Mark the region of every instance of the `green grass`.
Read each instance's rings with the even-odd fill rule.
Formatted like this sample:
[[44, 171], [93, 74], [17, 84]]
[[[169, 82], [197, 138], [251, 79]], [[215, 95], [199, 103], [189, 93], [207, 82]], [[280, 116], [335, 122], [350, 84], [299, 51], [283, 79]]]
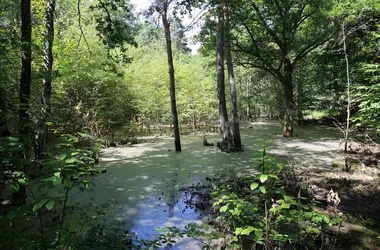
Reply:
[[304, 117], [308, 119], [320, 119], [328, 117], [333, 116], [339, 115], [339, 111], [333, 110], [305, 110], [304, 113]]

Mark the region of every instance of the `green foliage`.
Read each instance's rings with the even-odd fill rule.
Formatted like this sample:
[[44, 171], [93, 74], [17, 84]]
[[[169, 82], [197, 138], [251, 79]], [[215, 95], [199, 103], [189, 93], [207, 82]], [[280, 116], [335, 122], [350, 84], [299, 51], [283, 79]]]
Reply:
[[202, 245], [202, 249], [213, 249], [212, 245], [212, 241], [215, 239], [221, 238], [224, 236], [222, 233], [214, 232], [210, 232], [210, 226], [205, 224], [200, 226], [195, 223], [190, 223], [183, 229], [179, 228], [175, 226], [163, 228], [155, 229], [158, 233], [154, 240], [138, 240], [136, 245], [134, 247], [137, 249], [160, 249], [164, 247], [172, 248], [179, 238], [183, 238], [188, 237], [197, 240]]
[[251, 246], [257, 245], [264, 245], [270, 249], [278, 247], [293, 246], [313, 246], [313, 240], [323, 233], [322, 226], [326, 224], [330, 226], [341, 223], [341, 218], [327, 215], [322, 213], [315, 209], [315, 202], [311, 202], [298, 194], [296, 197], [286, 193], [280, 182], [279, 177], [283, 166], [277, 162], [274, 158], [266, 154], [267, 146], [262, 153], [257, 153], [253, 156], [258, 163], [257, 168], [260, 173], [255, 174], [249, 186], [251, 191], [235, 185], [227, 185], [218, 190], [214, 194], [219, 198], [213, 205], [219, 207], [220, 214], [217, 219], [225, 224], [228, 231], [234, 235], [232, 246], [237, 247], [241, 246], [242, 242]]
[[[379, 66], [372, 62], [379, 59], [378, 54], [380, 47], [378, 43], [380, 36], [380, 26], [376, 23], [371, 23], [371, 28], [363, 32], [368, 42], [367, 44], [360, 43], [359, 46], [360, 50], [357, 54], [367, 60], [364, 62], [359, 62], [357, 65], [360, 81], [354, 88], [353, 102], [355, 103], [357, 113], [353, 116], [353, 121], [357, 127], [368, 128], [368, 133], [372, 135], [380, 135], [380, 126], [379, 124], [380, 114], [379, 110], [380, 106], [380, 89]], [[377, 14], [380, 9], [376, 9], [375, 13], [371, 12], [378, 21]], [[378, 141], [380, 139], [374, 138]]]
[[101, 1], [95, 1], [90, 7], [90, 9], [93, 13], [96, 23], [96, 28], [98, 35], [102, 38], [103, 42], [109, 49], [113, 49], [117, 47], [121, 47], [125, 51], [124, 44], [131, 44], [137, 47], [137, 45], [134, 39], [135, 31], [134, 25], [135, 18], [132, 12], [132, 7], [128, 1], [124, 1], [118, 0], [114, 1], [106, 0]]
[[[132, 95], [137, 99], [135, 108], [138, 112], [137, 119], [145, 126], [161, 124], [170, 124], [172, 121], [170, 108], [169, 81], [165, 62], [167, 60], [164, 48], [142, 47], [131, 51], [131, 54], [135, 59], [133, 63], [127, 66], [125, 78], [131, 89]], [[176, 81], [176, 95], [179, 118], [181, 124], [190, 124], [203, 122], [211, 120], [215, 118], [217, 114], [217, 108], [216, 95], [210, 70], [206, 63], [207, 59], [195, 56], [191, 57], [187, 55], [177, 52], [175, 57]]]
[[[18, 246], [23, 249], [24, 240], [35, 237], [35, 232], [30, 231], [38, 217], [40, 224], [40, 231], [43, 239], [54, 241], [48, 238], [50, 234], [44, 235], [44, 227], [49, 228], [43, 223], [42, 213], [48, 218], [52, 215], [43, 211], [54, 211], [59, 218], [59, 224], [55, 245], [61, 244], [66, 212], [67, 203], [69, 199], [70, 191], [74, 189], [82, 191], [88, 189], [93, 183], [91, 180], [93, 176], [101, 171], [94, 166], [93, 154], [99, 149], [95, 146], [90, 149], [76, 148], [89, 135], [82, 133], [78, 133], [78, 136], [67, 134], [62, 135], [62, 142], [56, 145], [54, 150], [44, 153], [44, 157], [40, 159], [31, 161], [27, 160], [22, 157], [22, 145], [16, 137], [10, 137], [1, 145], [0, 149], [1, 155], [0, 168], [6, 170], [3, 176], [9, 189], [13, 193], [12, 197], [17, 197], [18, 194], [31, 196], [27, 199], [25, 204], [17, 204], [8, 210], [5, 217], [1, 217], [0, 222], [5, 228], [11, 226], [16, 226], [22, 230], [15, 231], [9, 228], [15, 234], [9, 238], [5, 245], [14, 244], [22, 244]], [[47, 242], [41, 241], [35, 241], [38, 246]], [[19, 235], [20, 232], [26, 232], [26, 235]], [[22, 237], [23, 241], [18, 241], [18, 237]], [[8, 187], [0, 187], [5, 191]], [[27, 249], [38, 249], [31, 247]]]

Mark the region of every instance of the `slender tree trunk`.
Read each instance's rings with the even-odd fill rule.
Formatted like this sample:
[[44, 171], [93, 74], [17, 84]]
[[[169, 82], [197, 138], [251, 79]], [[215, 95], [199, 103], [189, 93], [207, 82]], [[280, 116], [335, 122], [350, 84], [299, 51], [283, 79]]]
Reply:
[[303, 124], [304, 126], [303, 106], [303, 104], [304, 94], [303, 85], [298, 81], [297, 86], [297, 97], [298, 119], [298, 124], [302, 126]]
[[169, 1], [168, 0], [164, 0], [163, 3], [163, 8], [162, 19], [165, 33], [166, 43], [166, 47], [168, 59], [168, 67], [170, 82], [170, 87], [171, 107], [173, 119], [174, 134], [175, 144], [175, 150], [177, 151], [181, 151], [180, 135], [179, 130], [178, 117], [176, 104], [175, 85], [175, 81], [174, 70], [172, 50], [171, 41], [170, 30], [170, 26], [167, 19], [167, 14], [169, 5]]
[[42, 101], [42, 105], [46, 108], [46, 112], [48, 115], [51, 111], [51, 101], [50, 103], [52, 88], [52, 76], [53, 60], [54, 60], [52, 51], [54, 39], [54, 24], [55, 4], [56, 0], [47, 0], [46, 15], [46, 23], [44, 55], [44, 76], [43, 80]]
[[348, 149], [348, 141], [350, 126], [350, 115], [351, 105], [351, 101], [350, 84], [351, 86], [350, 78], [349, 65], [349, 61], [347, 52], [346, 35], [345, 30], [345, 26], [343, 22], [342, 28], [344, 51], [345, 59], [346, 63], [346, 67], [347, 87], [347, 111], [346, 126], [344, 134], [345, 138], [343, 139], [345, 140], [344, 147], [344, 152], [347, 153]]
[[249, 73], [247, 81], [246, 91], [247, 95], [247, 115], [248, 121], [252, 121], [252, 104], [251, 95], [252, 81], [252, 77], [251, 73]]
[[233, 138], [233, 144], [234, 150], [242, 150], [241, 139], [239, 125], [237, 105], [236, 88], [235, 78], [230, 45], [229, 22], [228, 10], [226, 5], [223, 0], [223, 9], [225, 25], [224, 24], [225, 40], [225, 49], [226, 59], [228, 71], [228, 75], [230, 86], [231, 109], [232, 128]]
[[[19, 132], [21, 137], [21, 141], [24, 146], [24, 153], [23, 157], [28, 160], [30, 156], [31, 140], [31, 132], [29, 112], [29, 106], [31, 83], [31, 53], [32, 55], [31, 42], [32, 27], [31, 24], [31, 0], [21, 0], [21, 42], [22, 56], [21, 63], [22, 63], [20, 84], [19, 99]], [[14, 194], [13, 199], [14, 204], [26, 204], [26, 191], [25, 186], [21, 185], [18, 192]], [[25, 166], [20, 165], [22, 166], [18, 166], [18, 170], [24, 171]]]
[[30, 132], [29, 125], [29, 102], [30, 98], [31, 78], [31, 15], [31, 0], [21, 0], [21, 35], [22, 61], [22, 65], [20, 85], [19, 99], [20, 105], [19, 109], [20, 131], [21, 135], [28, 137]]
[[[6, 118], [6, 111], [5, 113], [6, 107], [6, 103], [5, 98], [4, 96], [0, 96], [0, 136], [10, 136], [10, 132], [8, 126], [8, 122]], [[0, 88], [1, 93], [5, 93], [5, 91], [1, 89]]]
[[54, 38], [54, 22], [55, 4], [55, 0], [47, 0], [46, 13], [46, 28], [45, 35], [44, 58], [44, 73], [42, 87], [43, 85], [41, 102], [42, 106], [42, 110], [41, 119], [39, 123], [39, 127], [44, 131], [38, 135], [38, 139], [35, 146], [36, 152], [36, 157], [40, 157], [42, 152], [44, 151], [45, 143], [48, 131], [48, 127], [46, 124], [46, 120], [47, 116], [51, 113], [51, 104], [52, 80], [53, 54], [52, 50], [53, 46]]
[[216, 67], [217, 73], [217, 79], [219, 107], [219, 112], [220, 130], [222, 137], [222, 142], [227, 142], [230, 138], [230, 130], [228, 122], [228, 117], [226, 104], [225, 93], [225, 85], [224, 62], [224, 24], [223, 15], [222, 11], [220, 11], [218, 23], [217, 38], [217, 63]]
[[284, 128], [283, 133], [283, 137], [293, 137], [293, 116], [294, 106], [293, 85], [292, 79], [293, 67], [289, 59], [285, 57], [284, 64], [284, 76], [282, 79], [282, 83], [284, 90], [285, 111]]

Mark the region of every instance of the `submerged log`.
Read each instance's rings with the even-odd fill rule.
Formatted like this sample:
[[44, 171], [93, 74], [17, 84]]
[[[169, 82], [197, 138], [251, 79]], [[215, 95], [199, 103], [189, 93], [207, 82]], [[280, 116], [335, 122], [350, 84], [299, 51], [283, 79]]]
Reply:
[[203, 146], [214, 146], [214, 144], [212, 143], [208, 143], [207, 139], [204, 137], [203, 144]]

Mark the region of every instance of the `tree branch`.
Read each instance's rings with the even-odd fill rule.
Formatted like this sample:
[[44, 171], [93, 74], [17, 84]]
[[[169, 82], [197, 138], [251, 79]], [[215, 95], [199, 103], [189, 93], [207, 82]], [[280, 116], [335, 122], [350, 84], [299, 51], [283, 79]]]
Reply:
[[262, 15], [259, 9], [253, 1], [252, 4], [252, 5], [256, 12], [259, 18], [262, 23], [263, 27], [265, 28], [268, 33], [279, 46], [281, 49], [282, 45], [281, 40], [279, 38], [268, 25], [268, 24]]
[[81, 19], [82, 19], [81, 15], [80, 6], [80, 1], [82, 0], [78, 0], [77, 3], [78, 19], [79, 28], [81, 33], [78, 43], [78, 47], [80, 44], [81, 38], [83, 35], [83, 38], [87, 46], [89, 53], [91, 54], [90, 46], [89, 45], [84, 33], [81, 23]]
[[292, 64], [293, 68], [294, 67], [296, 63], [309, 53], [315, 49], [319, 46], [323, 44], [329, 40], [333, 38], [334, 34], [332, 34], [327, 38], [319, 42], [312, 44], [307, 45], [304, 49], [301, 50], [295, 58]]

